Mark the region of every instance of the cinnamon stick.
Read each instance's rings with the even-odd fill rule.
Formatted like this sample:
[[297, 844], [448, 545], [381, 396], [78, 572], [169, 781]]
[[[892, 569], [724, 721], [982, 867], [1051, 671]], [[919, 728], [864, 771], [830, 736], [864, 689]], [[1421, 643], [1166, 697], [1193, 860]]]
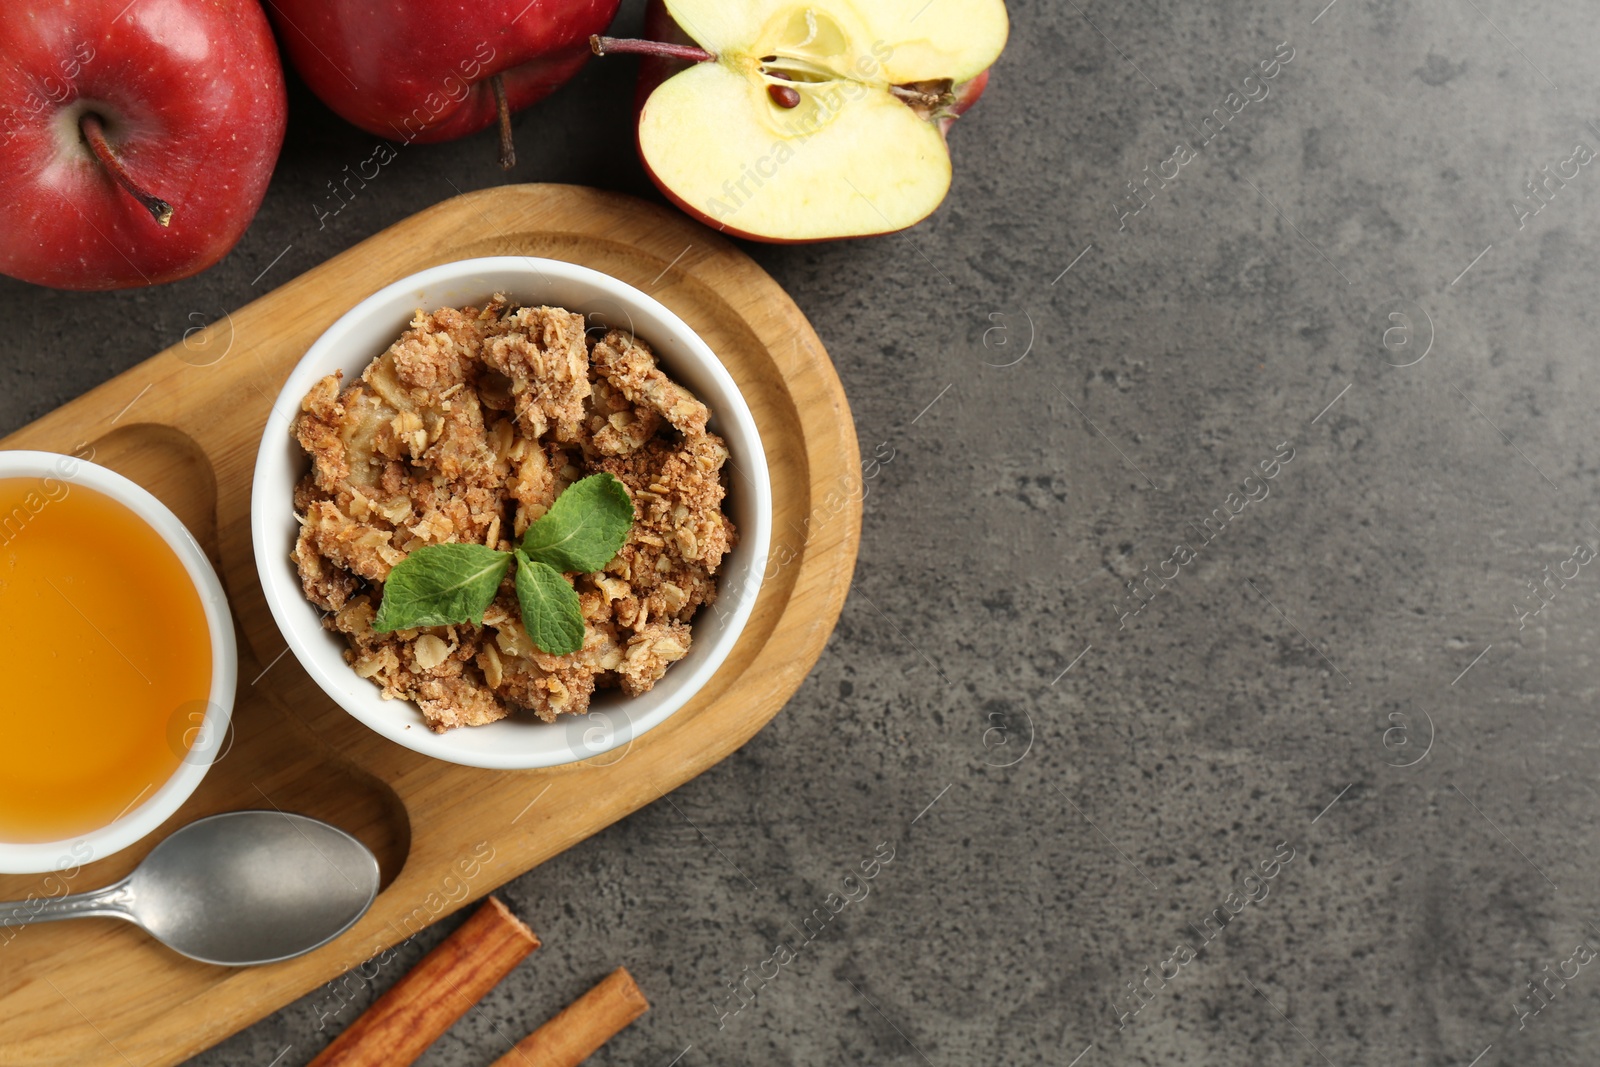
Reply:
[[627, 970], [620, 967], [593, 988], [515, 1046], [494, 1063], [493, 1067], [576, 1067], [612, 1037], [648, 1010], [648, 1002]]
[[465, 923], [430, 952], [312, 1061], [311, 1067], [405, 1067], [415, 1060], [540, 943], [532, 931], [495, 897], [488, 898]]

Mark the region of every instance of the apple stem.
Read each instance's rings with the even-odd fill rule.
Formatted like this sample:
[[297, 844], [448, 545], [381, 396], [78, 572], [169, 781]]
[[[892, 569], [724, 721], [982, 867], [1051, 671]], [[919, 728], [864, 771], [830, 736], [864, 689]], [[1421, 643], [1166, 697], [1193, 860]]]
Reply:
[[717, 56], [709, 51], [693, 46], [646, 40], [622, 39], [592, 35], [590, 39], [590, 48], [596, 56], [604, 56], [613, 53], [628, 53], [679, 59], [697, 63], [717, 61]]
[[508, 171], [514, 168], [516, 160], [515, 148], [511, 122], [511, 114], [502, 72], [489, 79], [496, 102], [498, 117], [499, 143], [499, 164], [502, 169]]
[[105, 138], [101, 119], [93, 113], [87, 112], [81, 116], [79, 124], [81, 134], [98, 160], [112, 175], [124, 189], [149, 211], [156, 222], [163, 227], [169, 227], [173, 213], [173, 207], [165, 201], [146, 192], [137, 185], [121, 163], [113, 154]]

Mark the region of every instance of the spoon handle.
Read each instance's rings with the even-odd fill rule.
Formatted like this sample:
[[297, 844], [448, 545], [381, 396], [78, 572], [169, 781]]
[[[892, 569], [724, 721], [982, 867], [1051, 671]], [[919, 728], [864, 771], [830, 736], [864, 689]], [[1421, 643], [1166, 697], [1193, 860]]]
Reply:
[[135, 921], [132, 908], [134, 894], [131, 885], [125, 880], [107, 887], [57, 898], [38, 898], [0, 904], [0, 928], [20, 926], [83, 917], [115, 917]]

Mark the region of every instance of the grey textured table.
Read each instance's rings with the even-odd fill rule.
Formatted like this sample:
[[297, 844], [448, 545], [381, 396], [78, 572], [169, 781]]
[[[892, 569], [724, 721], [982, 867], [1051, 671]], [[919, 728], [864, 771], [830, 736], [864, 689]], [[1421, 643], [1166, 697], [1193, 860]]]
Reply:
[[[1062, 4], [1013, 2], [1014, 35], [986, 98], [953, 132], [956, 186], [938, 215], [902, 237], [810, 247], [750, 249], [809, 313], [844, 378], [863, 451], [892, 456], [870, 483], [856, 586], [823, 660], [788, 708], [742, 751], [706, 775], [505, 887], [546, 945], [425, 1057], [431, 1067], [483, 1064], [619, 963], [632, 968], [655, 1008], [595, 1058], [597, 1064], [1516, 1064], [1594, 1063], [1596, 922], [1596, 662], [1600, 450], [1584, 428], [1591, 417], [1600, 173], [1578, 159], [1599, 145], [1594, 9], [1580, 0], [1327, 0]], [[233, 255], [201, 278], [155, 290], [84, 296], [0, 283], [7, 332], [0, 375], [0, 424], [17, 427], [365, 236], [456, 192], [499, 181], [490, 138], [408, 150], [324, 228], [316, 220], [328, 183], [373, 146], [297, 89], [288, 144], [260, 217]], [[628, 144], [632, 62], [611, 60], [518, 120], [522, 179], [578, 182], [652, 195]], [[208, 1067], [304, 1063], [400, 971], [311, 995], [191, 1062]], [[894, 859], [812, 940], [799, 927], [883, 841]], [[757, 974], [780, 942], [799, 950], [742, 1010], [729, 984]], [[405, 947], [406, 963], [442, 937], [450, 921]]]

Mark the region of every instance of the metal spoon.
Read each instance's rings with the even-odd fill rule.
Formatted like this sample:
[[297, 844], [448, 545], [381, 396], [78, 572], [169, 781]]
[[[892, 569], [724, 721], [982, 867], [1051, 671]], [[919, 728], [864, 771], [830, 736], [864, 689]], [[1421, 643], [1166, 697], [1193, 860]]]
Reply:
[[367, 846], [343, 831], [313, 818], [276, 811], [249, 810], [217, 814], [189, 824], [162, 841], [130, 875], [112, 886], [59, 898], [0, 904], [0, 928], [91, 916], [120, 918], [132, 922], [175, 951], [202, 962], [236, 967], [277, 962], [312, 951], [346, 931], [368, 910], [379, 888], [379, 867]]

